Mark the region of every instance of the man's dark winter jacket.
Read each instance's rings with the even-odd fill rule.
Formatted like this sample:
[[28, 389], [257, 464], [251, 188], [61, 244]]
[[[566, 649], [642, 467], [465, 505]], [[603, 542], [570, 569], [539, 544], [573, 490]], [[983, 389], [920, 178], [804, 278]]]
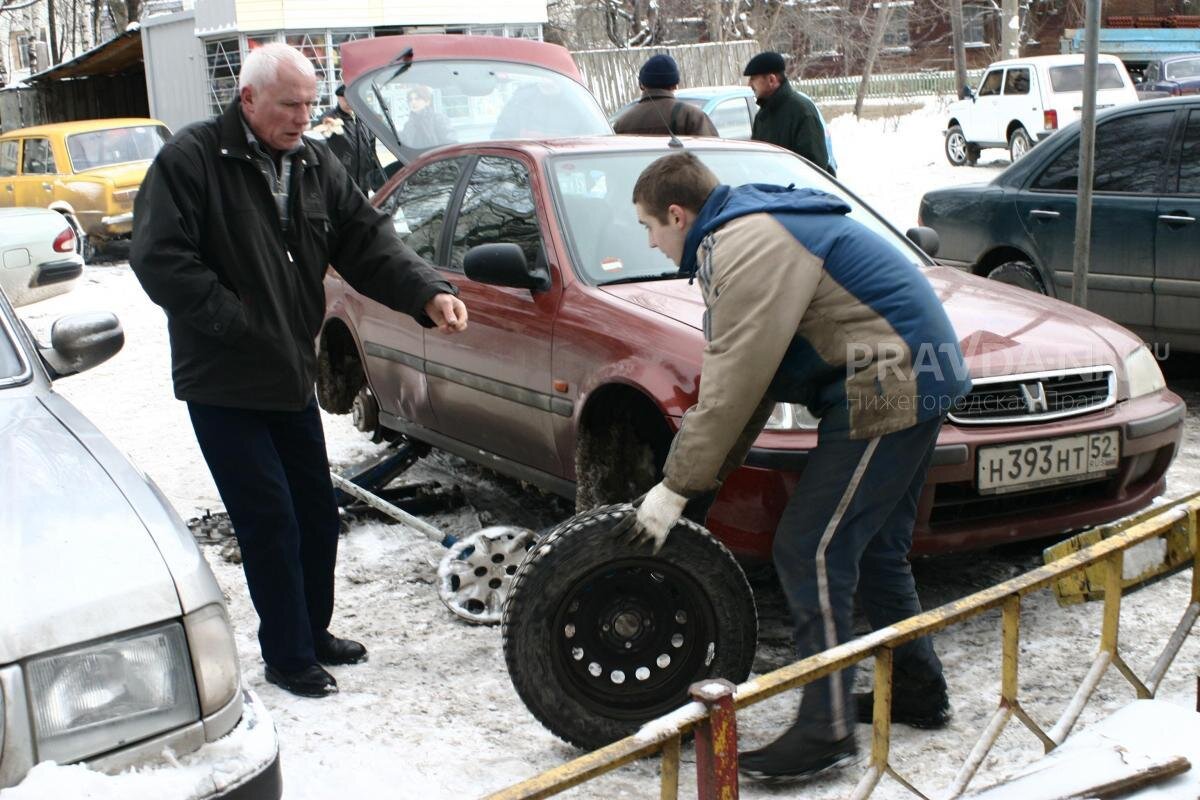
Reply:
[[675, 99], [673, 92], [667, 89], [645, 89], [642, 97], [613, 123], [613, 130], [619, 134], [646, 135], [674, 135], [717, 136], [717, 132], [711, 120], [699, 108]]
[[423, 308], [435, 294], [454, 290], [438, 273], [398, 240], [390, 220], [371, 206], [324, 144], [305, 139], [293, 165], [289, 227], [283, 230], [271, 190], [250, 153], [238, 100], [220, 117], [184, 128], [162, 148], [146, 175], [135, 202], [131, 266], [151, 299], [166, 310], [171, 344], [175, 395], [185, 401], [262, 410], [302, 410], [311, 402], [315, 375], [315, 339], [323, 321], [325, 298], [322, 279], [331, 264], [360, 292], [431, 327]]
[[337, 157], [351, 177], [365, 194], [369, 189], [370, 176], [373, 171], [380, 168], [375, 149], [375, 139], [363, 121], [354, 115], [345, 112], [336, 106], [323, 115], [321, 120], [336, 119], [342, 121], [343, 133], [330, 136], [327, 140], [328, 147]]
[[760, 108], [753, 122], [751, 139], [785, 147], [807, 159], [831, 174], [823, 127], [819, 111], [811, 100], [795, 91], [785, 78], [779, 88], [767, 98], [757, 101]]

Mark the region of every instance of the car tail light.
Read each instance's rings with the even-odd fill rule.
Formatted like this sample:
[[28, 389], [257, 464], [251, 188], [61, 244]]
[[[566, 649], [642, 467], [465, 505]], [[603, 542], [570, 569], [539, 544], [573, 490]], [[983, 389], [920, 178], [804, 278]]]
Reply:
[[1056, 130], [1058, 127], [1057, 111], [1052, 109], [1044, 111], [1044, 128], [1047, 130]]
[[68, 226], [54, 239], [52, 247], [57, 252], [67, 253], [68, 252], [75, 252], [76, 248], [76, 239], [75, 234], [72, 228]]

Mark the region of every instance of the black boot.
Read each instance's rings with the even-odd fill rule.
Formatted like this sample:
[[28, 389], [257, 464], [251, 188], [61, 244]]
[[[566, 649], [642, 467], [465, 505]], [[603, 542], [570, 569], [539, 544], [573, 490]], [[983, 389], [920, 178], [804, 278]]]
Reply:
[[367, 660], [367, 651], [364, 645], [356, 641], [338, 638], [326, 632], [323, 636], [314, 636], [314, 645], [317, 660], [319, 664], [327, 665], [347, 665], [356, 664]]
[[338, 692], [336, 680], [326, 671], [318, 665], [312, 665], [304, 669], [293, 672], [285, 672], [268, 665], [265, 669], [266, 680], [294, 694], [307, 697], [322, 697]]
[[[899, 673], [894, 676], [891, 721], [922, 729], [941, 729], [947, 725], [951, 717], [951, 712], [945, 680], [940, 676], [933, 680], [919, 681], [905, 677]], [[873, 723], [874, 705], [873, 691], [854, 694], [858, 722]]]
[[770, 782], [797, 781], [810, 779], [853, 760], [858, 752], [854, 734], [833, 742], [816, 739], [809, 735], [806, 728], [795, 724], [775, 741], [763, 748], [739, 754], [739, 770], [747, 776]]

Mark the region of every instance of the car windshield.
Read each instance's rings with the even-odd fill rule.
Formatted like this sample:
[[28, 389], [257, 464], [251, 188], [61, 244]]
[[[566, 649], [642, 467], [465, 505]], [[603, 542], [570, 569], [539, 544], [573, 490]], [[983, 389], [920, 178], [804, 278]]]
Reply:
[[[15, 378], [24, 374], [25, 366], [19, 355], [17, 345], [13, 340], [7, 320], [0, 310], [0, 389], [13, 382]], [[3, 298], [0, 298], [0, 302], [4, 302]]]
[[[674, 277], [677, 268], [665, 255], [649, 246], [647, 234], [638, 221], [631, 199], [633, 185], [644, 168], [664, 153], [649, 151], [560, 156], [551, 161], [554, 188], [579, 274], [590, 283], [599, 284], [657, 278]], [[914, 247], [853, 196], [798, 157], [787, 153], [694, 149], [694, 153], [726, 184], [768, 183], [818, 189], [837, 194], [852, 207], [849, 216], [879, 234], [914, 264], [925, 264]]]
[[[1084, 73], [1084, 66], [1080, 65], [1073, 65], [1052, 67], [1048, 70], [1053, 91], [1057, 93], [1072, 92], [1079, 92], [1083, 91]], [[1109, 63], [1098, 64], [1097, 86], [1098, 90], [1123, 88], [1124, 84], [1116, 65]]]
[[1180, 79], [1200, 77], [1200, 58], [1170, 62], [1167, 63], [1165, 72], [1167, 78], [1176, 80]]
[[583, 86], [558, 72], [534, 66], [507, 62], [446, 60], [414, 63], [408, 70], [389, 65], [355, 86], [359, 102], [365, 105], [385, 130], [389, 127], [374, 90], [377, 86], [402, 147], [411, 152], [451, 143], [466, 143], [500, 139], [598, 135], [613, 133], [594, 97]]
[[78, 172], [116, 164], [138, 161], [152, 160], [170, 136], [170, 132], [166, 127], [158, 125], [143, 125], [130, 127], [121, 127], [76, 134], [67, 137], [67, 146], [74, 172]]

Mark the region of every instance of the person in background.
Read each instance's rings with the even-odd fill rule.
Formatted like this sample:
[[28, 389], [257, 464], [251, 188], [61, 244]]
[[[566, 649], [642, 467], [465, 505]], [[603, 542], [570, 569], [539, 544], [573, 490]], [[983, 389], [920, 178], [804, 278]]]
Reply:
[[375, 148], [376, 140], [364, 122], [355, 115], [345, 96], [346, 86], [340, 85], [335, 89], [336, 105], [325, 113], [313, 127], [313, 131], [322, 135], [326, 140], [330, 150], [335, 154], [356, 185], [365, 193], [371, 191], [371, 175], [381, 168]]
[[751, 139], [779, 145], [807, 159], [831, 175], [836, 175], [828, 148], [824, 123], [819, 111], [811, 99], [793, 89], [785, 75], [785, 59], [780, 53], [767, 51], [756, 55], [745, 65], [744, 74], [760, 108], [752, 124]]
[[707, 115], [699, 108], [675, 99], [674, 93], [680, 83], [680, 73], [675, 60], [667, 54], [656, 54], [648, 59], [640, 69], [638, 79], [642, 97], [622, 114], [613, 124], [614, 131], [619, 134], [646, 135], [671, 135], [718, 136], [717, 130]]
[[325, 143], [304, 136], [318, 93], [313, 65], [299, 51], [279, 42], [253, 49], [241, 67], [238, 96], [219, 117], [186, 127], [165, 144], [148, 170], [136, 200], [130, 264], [149, 297], [166, 311], [175, 396], [186, 403], [198, 443], [235, 529], [250, 597], [260, 618], [259, 639], [267, 681], [298, 695], [320, 697], [337, 691], [337, 681], [321, 665], [352, 665], [368, 658], [364, 644], [331, 634], [339, 521], [314, 386], [316, 370], [315, 341], [325, 314], [324, 277], [330, 264], [359, 292], [444, 333], [466, 329], [468, 313], [451, 285], [396, 237], [390, 218], [373, 208]]
[[[765, 185], [725, 186], [693, 153], [683, 152], [657, 159], [640, 174], [631, 196], [651, 244], [680, 266], [680, 275], [697, 277], [706, 309], [703, 321], [705, 342], [697, 403], [686, 413], [670, 447], [661, 480], [614, 529], [614, 535], [660, 550], [689, 501], [712, 492], [741, 464], [778, 403], [804, 404], [819, 420], [818, 439], [777, 526], [772, 556], [795, 623], [798, 656], [807, 657], [852, 639], [855, 591], [873, 628], [884, 627], [921, 612], [908, 557], [919, 499], [944, 415], [971, 387], [957, 337], [933, 287], [910, 257], [849, 216], [850, 207], [838, 196], [817, 190]], [[769, 746], [739, 755], [740, 769], [755, 778], [804, 780], [848, 761], [858, 753], [854, 730], [860, 700], [851, 693], [853, 669], [847, 669], [806, 685], [795, 723]], [[941, 727], [950, 718], [946, 682], [929, 637], [896, 648], [893, 719], [922, 727]]]
[[432, 92], [427, 86], [418, 85], [413, 87], [408, 91], [409, 116], [400, 134], [401, 144], [407, 147], [419, 149], [429, 148], [454, 142], [454, 137], [449, 121], [445, 115], [434, 109]]

